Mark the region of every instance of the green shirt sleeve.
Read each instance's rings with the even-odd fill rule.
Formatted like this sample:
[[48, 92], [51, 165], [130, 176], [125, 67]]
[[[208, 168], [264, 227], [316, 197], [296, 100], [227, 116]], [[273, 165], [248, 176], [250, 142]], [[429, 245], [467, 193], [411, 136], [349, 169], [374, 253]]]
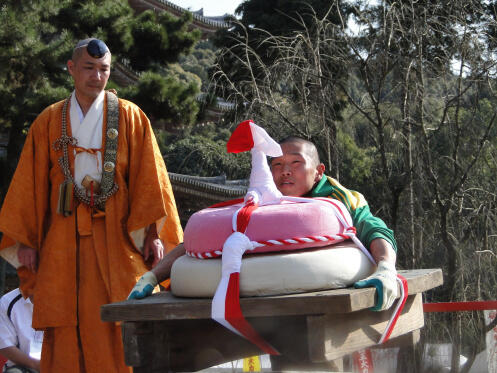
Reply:
[[357, 232], [357, 236], [362, 243], [369, 249], [371, 242], [377, 238], [383, 238], [391, 244], [395, 251], [397, 251], [397, 244], [392, 230], [388, 228], [382, 219], [375, 216], [371, 213], [368, 205], [365, 205], [354, 210], [351, 214], [354, 226]]
[[355, 191], [350, 190], [344, 187], [336, 180], [330, 177], [323, 177], [319, 183], [314, 187], [310, 194], [311, 197], [326, 197], [336, 199], [343, 203], [347, 208], [352, 218], [354, 227], [356, 228], [357, 236], [362, 243], [369, 249], [372, 241], [377, 238], [383, 238], [391, 244], [395, 251], [397, 251], [397, 244], [392, 230], [387, 227], [383, 220], [375, 216], [371, 213], [367, 202], [361, 194]]

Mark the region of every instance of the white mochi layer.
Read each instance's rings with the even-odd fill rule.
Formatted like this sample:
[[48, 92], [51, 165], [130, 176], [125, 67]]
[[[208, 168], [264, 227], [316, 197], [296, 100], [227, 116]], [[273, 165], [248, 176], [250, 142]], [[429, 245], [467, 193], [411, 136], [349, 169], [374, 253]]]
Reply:
[[[314, 250], [306, 250], [272, 254], [259, 254], [247, 255], [243, 257], [240, 275], [240, 296], [262, 296], [288, 294], [342, 288], [350, 286], [355, 282], [365, 278], [375, 271], [375, 267], [365, 255], [351, 242], [342, 243]], [[198, 259], [187, 256], [181, 256], [173, 265], [171, 275], [171, 290], [174, 295], [182, 297], [213, 297], [221, 277], [221, 258], [215, 259]]]

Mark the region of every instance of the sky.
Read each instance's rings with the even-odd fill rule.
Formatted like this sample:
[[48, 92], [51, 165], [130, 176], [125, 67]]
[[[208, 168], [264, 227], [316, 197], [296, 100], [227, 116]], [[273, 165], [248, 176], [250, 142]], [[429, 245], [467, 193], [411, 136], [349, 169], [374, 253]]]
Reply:
[[226, 13], [230, 14], [234, 14], [234, 11], [243, 0], [168, 0], [171, 2], [182, 7], [190, 10], [191, 11], [196, 11], [203, 7], [204, 10], [204, 16], [220, 16]]

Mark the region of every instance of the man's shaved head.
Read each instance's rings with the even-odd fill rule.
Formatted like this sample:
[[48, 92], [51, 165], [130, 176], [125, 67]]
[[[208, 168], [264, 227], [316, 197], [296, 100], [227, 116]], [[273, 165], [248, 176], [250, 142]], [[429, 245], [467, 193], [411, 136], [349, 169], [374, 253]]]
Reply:
[[277, 188], [283, 195], [300, 197], [308, 194], [312, 189], [321, 179], [324, 174], [325, 166], [320, 162], [317, 150], [313, 143], [300, 137], [293, 136], [283, 139], [280, 143], [282, 151], [282, 155], [278, 157], [272, 158], [270, 165], [273, 179]]
[[300, 137], [294, 136], [288, 136], [279, 142], [280, 145], [287, 143], [301, 144], [305, 152], [309, 157], [312, 162], [312, 166], [316, 166], [321, 163], [317, 149], [314, 143]]

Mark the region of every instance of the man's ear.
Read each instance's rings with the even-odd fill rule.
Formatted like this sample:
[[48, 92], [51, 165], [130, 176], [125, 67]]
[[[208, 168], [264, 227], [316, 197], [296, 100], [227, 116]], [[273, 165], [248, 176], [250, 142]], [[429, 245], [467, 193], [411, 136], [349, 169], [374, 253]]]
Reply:
[[322, 163], [321, 163], [316, 166], [316, 173], [315, 182], [319, 181], [323, 177], [325, 170], [325, 165]]
[[75, 63], [71, 60], [68, 60], [66, 66], [67, 64], [67, 68], [70, 75], [72, 76], [72, 72], [74, 71], [72, 71], [74, 64]]

